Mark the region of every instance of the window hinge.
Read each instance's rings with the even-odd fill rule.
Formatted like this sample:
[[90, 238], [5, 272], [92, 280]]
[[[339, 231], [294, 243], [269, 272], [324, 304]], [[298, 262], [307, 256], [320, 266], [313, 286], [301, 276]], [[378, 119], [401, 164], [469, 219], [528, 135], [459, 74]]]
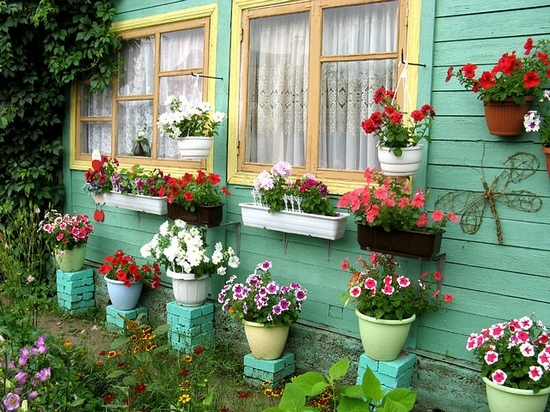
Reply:
[[237, 152], [237, 156], [239, 156], [240, 152], [240, 140], [237, 140], [237, 146], [236, 144]]

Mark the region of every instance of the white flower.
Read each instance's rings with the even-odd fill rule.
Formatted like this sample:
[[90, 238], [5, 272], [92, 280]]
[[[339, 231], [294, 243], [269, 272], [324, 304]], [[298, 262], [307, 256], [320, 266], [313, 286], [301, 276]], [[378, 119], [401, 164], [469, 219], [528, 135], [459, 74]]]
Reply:
[[526, 132], [538, 132], [540, 129], [541, 118], [537, 111], [531, 110], [527, 112], [527, 113], [524, 117], [524, 122], [523, 122]]

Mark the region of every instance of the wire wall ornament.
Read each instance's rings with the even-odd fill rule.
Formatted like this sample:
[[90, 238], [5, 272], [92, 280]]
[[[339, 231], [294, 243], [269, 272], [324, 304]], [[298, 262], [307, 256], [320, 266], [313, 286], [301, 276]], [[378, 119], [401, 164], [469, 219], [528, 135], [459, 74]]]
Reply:
[[480, 228], [487, 205], [488, 205], [495, 220], [498, 244], [503, 246], [503, 239], [500, 221], [496, 206], [497, 202], [516, 210], [527, 212], [536, 212], [541, 209], [542, 201], [538, 195], [528, 190], [513, 190], [507, 189], [510, 183], [516, 184], [533, 175], [539, 169], [540, 161], [532, 153], [519, 152], [510, 156], [503, 164], [508, 167], [497, 176], [490, 185], [482, 177], [483, 191], [454, 191], [439, 197], [435, 203], [435, 209], [444, 210], [450, 210], [461, 216], [460, 225], [463, 232], [469, 234], [475, 234]]

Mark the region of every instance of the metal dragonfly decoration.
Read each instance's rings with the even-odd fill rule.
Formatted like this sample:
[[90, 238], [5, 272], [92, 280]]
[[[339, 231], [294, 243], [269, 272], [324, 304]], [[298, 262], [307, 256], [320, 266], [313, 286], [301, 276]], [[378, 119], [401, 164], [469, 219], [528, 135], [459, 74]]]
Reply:
[[501, 225], [496, 206], [497, 202], [519, 211], [536, 212], [541, 209], [542, 201], [538, 195], [528, 190], [508, 190], [508, 185], [512, 183], [518, 183], [534, 174], [540, 166], [540, 162], [532, 153], [518, 152], [508, 158], [503, 164], [507, 166], [493, 181], [490, 186], [482, 178], [483, 191], [454, 191], [439, 197], [435, 203], [435, 209], [450, 210], [460, 216], [460, 226], [464, 233], [475, 234], [480, 228], [487, 205], [488, 205], [495, 220], [498, 244], [503, 245]]

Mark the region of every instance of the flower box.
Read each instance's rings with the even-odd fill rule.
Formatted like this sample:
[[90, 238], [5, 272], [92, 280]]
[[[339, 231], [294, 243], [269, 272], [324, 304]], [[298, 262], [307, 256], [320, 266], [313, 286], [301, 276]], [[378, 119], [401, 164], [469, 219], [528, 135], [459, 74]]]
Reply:
[[194, 225], [210, 227], [214, 227], [219, 226], [223, 218], [223, 203], [215, 206], [197, 206], [194, 212], [175, 203], [168, 203], [167, 208], [167, 212], [169, 217], [174, 220], [179, 218], [189, 224]]
[[157, 197], [132, 194], [123, 194], [111, 191], [110, 193], [104, 193], [104, 199], [106, 205], [135, 211], [158, 215], [163, 215], [167, 214], [167, 197]]
[[382, 227], [373, 227], [357, 223], [357, 240], [362, 250], [370, 250], [384, 253], [424, 260], [431, 260], [438, 254], [441, 246], [443, 232], [431, 232], [407, 230], [401, 230], [397, 229], [387, 232]]
[[276, 212], [268, 212], [268, 207], [252, 203], [239, 203], [241, 209], [243, 224], [247, 226], [261, 228], [283, 232], [308, 236], [331, 240], [339, 239], [345, 234], [348, 213], [340, 213], [336, 216], [328, 216], [309, 214], [301, 212], [286, 211]]

